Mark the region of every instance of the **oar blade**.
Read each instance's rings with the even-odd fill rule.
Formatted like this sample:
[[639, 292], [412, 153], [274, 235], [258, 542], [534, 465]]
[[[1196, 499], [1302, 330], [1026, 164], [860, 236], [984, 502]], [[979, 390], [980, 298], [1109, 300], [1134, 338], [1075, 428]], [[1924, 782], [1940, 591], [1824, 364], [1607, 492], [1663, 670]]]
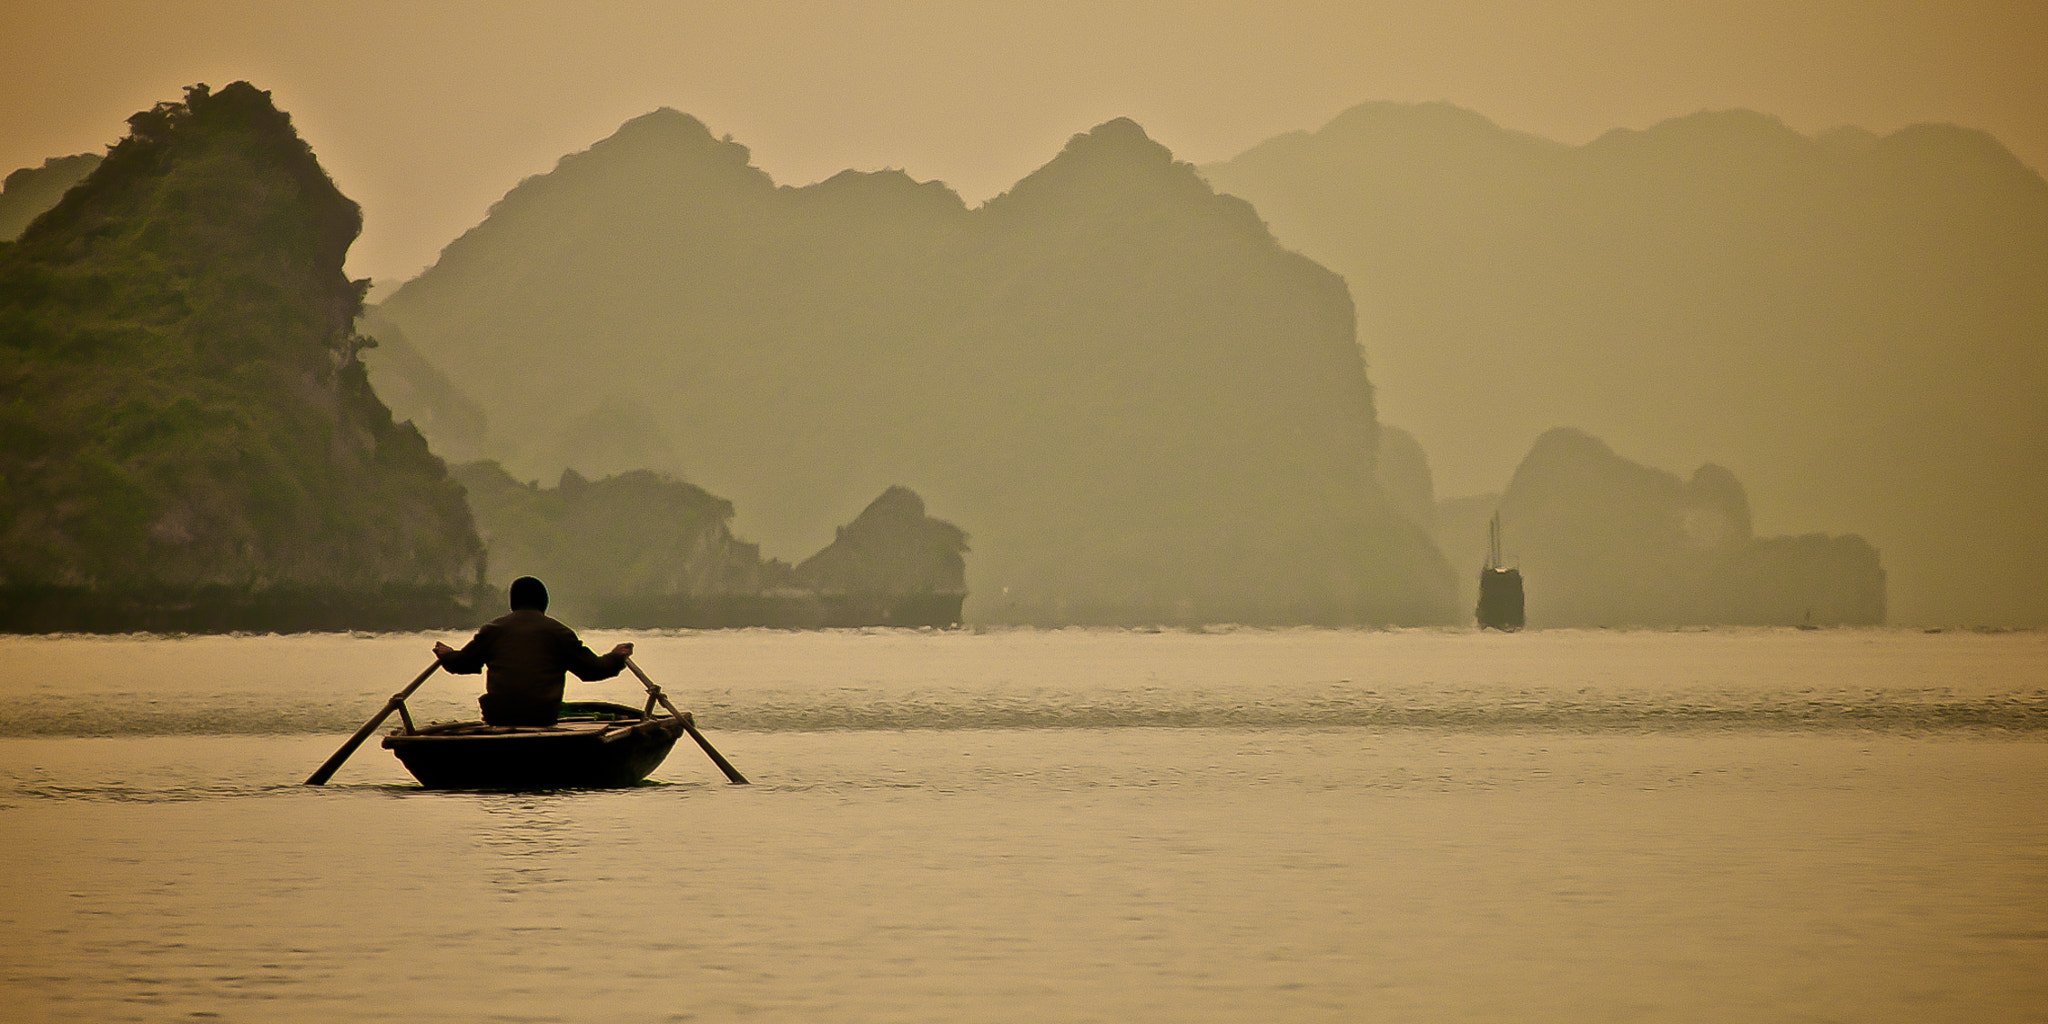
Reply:
[[685, 722], [686, 731], [733, 784], [748, 785], [750, 781], [727, 761], [697, 729], [692, 721], [686, 717]]
[[657, 701], [671, 714], [681, 719], [687, 732], [723, 773], [731, 783], [743, 785], [750, 784], [748, 779], [729, 763], [695, 727], [693, 717], [678, 711], [646, 673], [629, 657], [625, 661], [626, 666], [640, 679], [652, 698]]

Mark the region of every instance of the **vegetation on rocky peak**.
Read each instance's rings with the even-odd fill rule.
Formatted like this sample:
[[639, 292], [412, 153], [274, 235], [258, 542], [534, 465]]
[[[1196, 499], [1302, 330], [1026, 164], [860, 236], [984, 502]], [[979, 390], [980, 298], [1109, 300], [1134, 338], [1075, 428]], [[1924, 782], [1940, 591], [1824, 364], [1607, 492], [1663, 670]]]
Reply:
[[130, 118], [131, 134], [16, 241], [0, 243], [0, 589], [183, 599], [194, 593], [371, 593], [398, 590], [465, 596], [482, 575], [484, 554], [460, 490], [411, 424], [396, 423], [370, 387], [358, 353], [372, 342], [354, 331], [368, 282], [347, 280], [341, 268], [362, 219], [265, 92], [239, 81], [215, 92], [202, 85]]

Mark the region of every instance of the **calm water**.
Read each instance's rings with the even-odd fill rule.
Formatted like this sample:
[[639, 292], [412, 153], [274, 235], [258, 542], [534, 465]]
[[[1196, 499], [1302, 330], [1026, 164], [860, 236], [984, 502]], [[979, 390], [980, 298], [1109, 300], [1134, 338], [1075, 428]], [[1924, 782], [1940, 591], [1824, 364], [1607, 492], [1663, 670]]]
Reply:
[[[2048, 1021], [2048, 633], [1758, 632], [885, 632], [590, 633], [593, 647], [633, 638], [637, 657], [756, 785], [732, 787], [686, 743], [642, 789], [516, 796], [424, 792], [372, 741], [323, 789], [298, 783], [428, 660], [433, 635], [154, 639], [0, 638], [0, 1019], [31, 1021], [1418, 1021]], [[436, 676], [413, 701], [420, 718], [469, 717], [478, 680]], [[637, 683], [572, 684], [571, 697], [638, 701]]]

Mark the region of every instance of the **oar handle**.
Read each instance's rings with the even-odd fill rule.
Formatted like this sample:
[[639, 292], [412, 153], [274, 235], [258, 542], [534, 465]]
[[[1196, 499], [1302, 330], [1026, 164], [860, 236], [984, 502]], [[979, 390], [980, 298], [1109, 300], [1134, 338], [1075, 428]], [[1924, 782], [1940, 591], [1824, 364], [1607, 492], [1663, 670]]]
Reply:
[[381, 711], [361, 727], [355, 734], [306, 780], [305, 785], [323, 785], [383, 721], [392, 713], [402, 707], [404, 701], [426, 681], [441, 665], [438, 659], [422, 672], [404, 689], [391, 697]]
[[745, 785], [750, 783], [740, 772], [727, 761], [697, 729], [692, 715], [679, 711], [654, 682], [628, 657], [625, 661], [626, 666], [639, 678], [652, 698], [672, 715], [680, 719], [684, 729], [732, 783]]

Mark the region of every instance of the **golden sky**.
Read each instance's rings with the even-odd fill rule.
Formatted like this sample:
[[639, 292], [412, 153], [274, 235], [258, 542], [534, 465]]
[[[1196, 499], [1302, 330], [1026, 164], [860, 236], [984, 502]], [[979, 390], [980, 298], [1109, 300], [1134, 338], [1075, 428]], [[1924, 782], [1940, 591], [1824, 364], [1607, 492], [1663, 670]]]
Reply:
[[0, 171], [103, 147], [125, 134], [124, 118], [191, 85], [245, 79], [272, 91], [344, 191], [366, 207], [366, 231], [350, 255], [352, 275], [409, 278], [517, 182], [657, 106], [676, 107], [746, 144], [778, 183], [806, 184], [845, 168], [901, 167], [918, 179], [942, 178], [976, 204], [1049, 159], [1070, 135], [1115, 116], [1131, 116], [1185, 160], [1219, 161], [1280, 132], [1313, 128], [1363, 100], [1450, 100], [1509, 127], [1572, 142], [1705, 109], [1746, 107], [1777, 115], [1802, 132], [1854, 123], [1883, 133], [1917, 121], [1947, 121], [1990, 131], [2036, 170], [2048, 169], [2048, 6], [2041, 1], [1715, 0], [1681, 4], [1630, 0], [1146, 3], [1135, 0], [924, 0], [556, 3], [365, 0], [348, 4], [243, 0], [181, 5], [111, 0], [11, 0], [0, 15]]

